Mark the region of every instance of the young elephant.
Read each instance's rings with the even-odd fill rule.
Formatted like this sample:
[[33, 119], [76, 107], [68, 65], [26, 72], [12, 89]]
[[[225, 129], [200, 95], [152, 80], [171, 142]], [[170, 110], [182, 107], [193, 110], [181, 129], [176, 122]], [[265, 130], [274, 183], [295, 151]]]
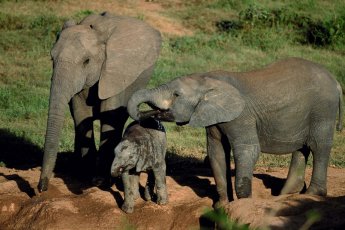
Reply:
[[205, 73], [193, 74], [175, 79], [156, 88], [140, 90], [134, 93], [128, 103], [128, 112], [133, 119], [140, 120], [148, 114], [139, 110], [140, 104], [146, 103], [152, 107], [153, 111], [149, 111], [149, 115], [164, 121], [173, 121], [179, 124], [189, 124], [196, 127], [205, 127], [207, 138], [207, 150], [219, 197], [219, 205], [229, 201], [227, 172], [229, 168], [226, 162], [227, 144], [231, 145], [233, 153], [236, 171], [235, 180], [235, 190], [238, 198], [246, 198], [251, 196], [253, 171], [260, 152], [276, 154], [292, 153], [292, 162], [289, 174], [282, 193], [290, 193], [299, 192], [303, 188], [306, 164], [310, 151], [313, 156], [313, 170], [310, 185], [305, 193], [319, 195], [327, 195], [327, 170], [333, 139], [333, 134], [337, 113], [339, 109], [339, 122], [336, 129], [341, 130], [342, 126], [342, 89], [332, 74], [319, 64], [298, 58], [289, 58], [272, 64], [260, 69], [242, 73], [219, 71]]
[[150, 118], [139, 122], [133, 122], [127, 127], [122, 140], [115, 149], [115, 158], [112, 164], [111, 171], [112, 176], [116, 177], [122, 174], [122, 178], [124, 186], [124, 203], [121, 208], [127, 213], [132, 213], [134, 208], [134, 202], [137, 197], [139, 197], [139, 178], [140, 172], [148, 170], [148, 179], [145, 188], [145, 200], [151, 200], [154, 188], [156, 188], [157, 198], [157, 203], [163, 205], [167, 203], [166, 176], [166, 165], [165, 161], [166, 145], [166, 134], [163, 125], [155, 119]]

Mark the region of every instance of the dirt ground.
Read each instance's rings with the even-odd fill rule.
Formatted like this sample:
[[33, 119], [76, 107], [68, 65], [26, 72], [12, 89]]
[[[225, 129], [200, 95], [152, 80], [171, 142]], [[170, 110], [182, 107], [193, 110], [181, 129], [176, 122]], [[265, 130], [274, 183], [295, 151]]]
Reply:
[[[188, 166], [178, 166], [168, 165], [168, 173], [167, 180], [169, 203], [164, 206], [160, 206], [153, 202], [148, 202], [141, 198], [136, 201], [134, 212], [130, 214], [126, 214], [119, 208], [123, 202], [123, 190], [120, 179], [109, 189], [102, 189], [94, 187], [75, 173], [70, 171], [68, 166], [58, 167], [56, 175], [51, 181], [49, 191], [39, 194], [36, 188], [40, 171], [39, 167], [24, 169], [19, 169], [0, 167], [0, 229], [141, 229], [215, 229], [216, 224], [204, 217], [205, 213], [211, 209], [216, 197], [216, 187], [210, 170], [206, 165], [200, 164]], [[243, 199], [232, 201], [225, 208], [229, 217], [243, 224], [247, 224], [251, 227], [269, 227], [273, 229], [297, 229], [308, 226], [307, 217], [310, 210], [314, 210], [321, 215], [321, 220], [312, 225], [311, 229], [345, 229], [345, 169], [329, 168], [328, 181], [328, 197], [325, 198], [298, 194], [282, 196], [278, 196], [287, 174], [287, 168], [257, 168], [254, 173], [253, 188], [253, 198]], [[142, 173], [140, 184], [144, 185], [146, 175]], [[311, 169], [307, 170], [307, 184], [310, 179]], [[143, 187], [141, 186], [140, 192], [143, 198]]]

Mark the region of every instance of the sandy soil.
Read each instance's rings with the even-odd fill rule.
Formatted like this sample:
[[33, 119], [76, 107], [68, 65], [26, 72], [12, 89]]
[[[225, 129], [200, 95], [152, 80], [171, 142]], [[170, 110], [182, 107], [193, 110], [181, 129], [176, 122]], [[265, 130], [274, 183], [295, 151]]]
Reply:
[[[202, 164], [185, 167], [168, 165], [168, 174], [167, 179], [169, 202], [166, 206], [160, 206], [153, 202], [148, 202], [141, 198], [137, 200], [134, 212], [130, 214], [126, 214], [119, 208], [123, 202], [123, 190], [120, 180], [116, 180], [113, 186], [109, 189], [102, 189], [93, 187], [76, 173], [69, 170], [71, 165], [65, 164], [58, 171], [52, 180], [48, 191], [40, 194], [36, 188], [39, 177], [39, 167], [23, 170], [0, 167], [0, 229], [122, 229], [126, 228], [147, 229], [214, 229], [216, 224], [204, 217], [206, 211], [212, 209], [216, 195], [216, 190], [213, 178], [208, 167]], [[311, 229], [345, 229], [345, 169], [329, 168], [328, 185], [328, 198], [298, 194], [278, 196], [287, 174], [287, 168], [257, 168], [254, 175], [253, 188], [253, 198], [236, 200], [229, 203], [225, 208], [229, 218], [236, 220], [240, 223], [249, 225], [253, 227], [269, 227], [273, 229], [297, 229], [307, 224], [307, 215], [313, 210], [321, 214], [321, 220], [312, 225]], [[142, 174], [140, 183], [144, 184], [146, 175]], [[309, 182], [311, 170], [307, 170], [307, 183]], [[141, 194], [143, 198], [143, 189], [141, 185]]]

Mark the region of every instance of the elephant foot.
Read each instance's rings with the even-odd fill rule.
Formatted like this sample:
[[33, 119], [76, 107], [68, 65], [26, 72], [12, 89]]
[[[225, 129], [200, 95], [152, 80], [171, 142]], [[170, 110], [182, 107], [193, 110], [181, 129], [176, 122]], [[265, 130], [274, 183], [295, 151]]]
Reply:
[[158, 197], [157, 200], [157, 204], [160, 205], [166, 205], [168, 203], [168, 199], [165, 197], [166, 198], [160, 197]]
[[229, 201], [225, 200], [221, 200], [217, 201], [214, 205], [215, 210], [216, 209], [220, 209], [225, 208], [228, 203], [229, 205]]
[[152, 197], [150, 193], [146, 191], [145, 192], [144, 197], [146, 201], [151, 201], [152, 199]]
[[41, 192], [45, 191], [48, 189], [49, 179], [47, 177], [43, 177], [45, 178], [40, 179], [38, 186], [38, 191]]
[[141, 197], [140, 196], [139, 190], [135, 190], [137, 191], [134, 191], [133, 195], [133, 199], [136, 200]]
[[122, 210], [126, 213], [133, 213], [134, 209], [134, 205], [132, 204], [127, 203], [129, 202], [125, 202], [121, 207]]
[[326, 196], [327, 194], [327, 189], [316, 185], [311, 184], [308, 189], [307, 188], [306, 194], [317, 195], [322, 196]]
[[153, 192], [153, 190], [149, 187], [151, 186], [146, 186], [145, 189], [144, 197], [146, 201], [150, 201], [152, 200]]
[[286, 182], [280, 193], [280, 195], [289, 194], [298, 193], [302, 191], [305, 185], [304, 181], [296, 181], [289, 183], [290, 182]]

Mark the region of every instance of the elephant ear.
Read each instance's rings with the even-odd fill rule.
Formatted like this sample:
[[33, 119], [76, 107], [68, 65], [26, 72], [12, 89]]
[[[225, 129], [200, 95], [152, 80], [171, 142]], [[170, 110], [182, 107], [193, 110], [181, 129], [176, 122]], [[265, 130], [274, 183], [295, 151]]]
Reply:
[[147, 159], [145, 157], [141, 156], [140, 155], [137, 163], [136, 166], [136, 172], [141, 172], [146, 170], [147, 166], [147, 161], [146, 161]]
[[136, 164], [136, 172], [140, 172], [145, 171], [150, 167], [152, 167], [155, 163], [157, 161], [156, 158], [154, 151], [152, 151], [153, 147], [151, 143], [144, 137], [140, 142], [140, 145], [136, 154], [138, 154], [138, 160]]
[[136, 154], [138, 154], [138, 160], [136, 166], [136, 172], [141, 172], [146, 170], [149, 166], [149, 161], [147, 160], [149, 160], [145, 153], [145, 151], [140, 151]]
[[146, 70], [153, 66], [159, 54], [161, 42], [161, 37], [159, 32], [144, 22], [134, 18], [119, 16], [113, 16], [107, 13], [96, 16], [90, 16], [80, 23], [89, 23], [91, 28], [100, 31], [100, 39], [106, 43], [106, 60], [103, 64], [102, 71], [99, 82], [99, 99], [105, 99], [120, 93], [130, 85]]
[[71, 19], [72, 20], [69, 20], [65, 21], [63, 26], [62, 29], [63, 30], [72, 26], [76, 25], [76, 22], [75, 21]]
[[65, 21], [61, 30], [60, 32], [59, 30], [56, 34], [56, 41], [60, 38], [61, 32], [66, 29], [68, 28], [76, 25], [76, 22], [73, 20], [69, 20]]
[[189, 124], [195, 127], [205, 127], [216, 124], [230, 121], [238, 117], [242, 112], [245, 106], [245, 102], [237, 88], [228, 83], [218, 80], [205, 77], [205, 85], [211, 85], [211, 87], [204, 95], [201, 99], [196, 107], [194, 112], [191, 117]]

